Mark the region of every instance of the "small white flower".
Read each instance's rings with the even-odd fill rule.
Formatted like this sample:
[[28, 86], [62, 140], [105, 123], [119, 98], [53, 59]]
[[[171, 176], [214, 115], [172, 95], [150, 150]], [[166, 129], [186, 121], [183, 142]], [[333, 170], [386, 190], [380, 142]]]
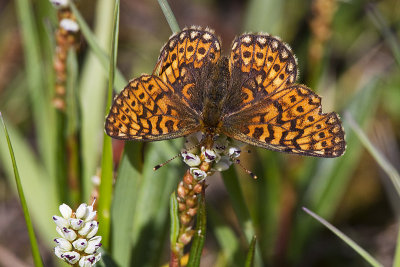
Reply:
[[53, 221], [55, 222], [57, 226], [61, 228], [68, 227], [69, 227], [69, 224], [68, 220], [62, 217], [54, 215], [53, 217]]
[[75, 20], [65, 18], [60, 21], [60, 27], [66, 30], [66, 31], [73, 32], [78, 32], [79, 30], [79, 26]]
[[82, 251], [87, 248], [88, 245], [88, 241], [85, 239], [82, 238], [75, 240], [72, 244], [75, 249], [79, 251]]
[[191, 167], [194, 167], [200, 165], [201, 162], [200, 157], [192, 153], [190, 153], [186, 151], [182, 152], [181, 154], [184, 162]]
[[86, 236], [95, 226], [96, 225], [92, 222], [87, 222], [82, 229], [77, 232], [82, 236]]
[[240, 156], [241, 151], [239, 147], [232, 146], [228, 148], [228, 155], [233, 158], [236, 158]]
[[220, 157], [220, 156], [215, 150], [211, 149], [202, 149], [202, 153], [204, 156], [204, 160], [207, 162], [215, 162], [219, 161]]
[[98, 230], [98, 227], [99, 223], [97, 222], [96, 221], [94, 226], [89, 232], [86, 236], [87, 238], [91, 238], [95, 236]]
[[99, 261], [101, 257], [101, 253], [96, 253], [96, 254], [83, 257], [80, 259], [79, 264], [80, 267], [90, 267], [94, 265], [95, 263]]
[[58, 246], [57, 245], [54, 249], [54, 252], [57, 257], [61, 259], [63, 259], [62, 255], [65, 251], [66, 253], [66, 251], [62, 249]]
[[68, 252], [62, 253], [61, 257], [68, 263], [70, 264], [74, 264], [78, 262], [80, 258], [80, 254], [74, 251], [70, 251]]
[[64, 219], [67, 219], [71, 217], [72, 213], [72, 209], [67, 205], [63, 203], [63, 204], [59, 206], [59, 210], [62, 215]]
[[62, 227], [62, 231], [63, 233], [65, 238], [69, 241], [74, 241], [77, 236], [77, 235], [74, 230], [66, 228], [65, 226], [63, 229]]
[[57, 247], [58, 247], [63, 251], [68, 251], [72, 249], [72, 247], [71, 243], [67, 240], [63, 238], [58, 238], [54, 239], [54, 240], [57, 245]]
[[84, 225], [84, 221], [81, 219], [74, 218], [70, 218], [69, 221], [69, 223], [72, 229], [76, 230], [80, 230]]
[[85, 220], [86, 222], [90, 221], [94, 219], [97, 213], [97, 211], [93, 211], [93, 206], [91, 205], [92, 206], [88, 206], [87, 209], [88, 210]]
[[75, 215], [77, 219], [78, 218], [81, 219], [85, 217], [87, 212], [87, 205], [88, 204], [84, 203], [80, 205], [76, 211]]
[[95, 252], [102, 244], [100, 243], [101, 239], [100, 235], [89, 240], [88, 245], [84, 252], [88, 254], [91, 254]]
[[194, 177], [194, 178], [198, 180], [203, 179], [207, 176], [207, 173], [203, 171], [198, 168], [190, 168], [190, 172]]

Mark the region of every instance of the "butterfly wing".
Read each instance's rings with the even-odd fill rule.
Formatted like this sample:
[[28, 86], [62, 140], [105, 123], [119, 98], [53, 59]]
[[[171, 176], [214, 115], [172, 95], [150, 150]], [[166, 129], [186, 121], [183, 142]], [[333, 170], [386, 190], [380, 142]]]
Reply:
[[222, 132], [235, 139], [254, 145], [277, 151], [320, 157], [336, 157], [342, 155], [345, 150], [344, 132], [338, 115], [334, 112], [326, 114], [322, 112], [320, 97], [306, 86], [295, 84], [297, 67], [295, 59], [288, 46], [276, 38], [268, 35], [256, 35], [246, 34], [239, 37], [234, 41], [230, 58], [231, 85], [232, 99], [239, 99], [228, 102], [236, 104], [224, 111]]
[[199, 119], [202, 108], [202, 101], [204, 93], [202, 81], [206, 81], [207, 76], [220, 56], [220, 44], [218, 38], [214, 35], [212, 30], [207, 29], [203, 30], [198, 27], [191, 27], [171, 36], [169, 40], [162, 49], [153, 75], [144, 75], [131, 81], [120, 94], [116, 97], [106, 121], [105, 129], [107, 134], [118, 139], [152, 141], [176, 138], [196, 132], [201, 130]]
[[214, 35], [214, 31], [208, 28], [202, 29], [199, 27], [186, 28], [182, 31], [173, 35], [162, 49], [156, 66], [155, 71], [165, 83], [170, 85], [174, 88], [177, 95], [185, 105], [200, 113], [202, 110], [204, 95], [204, 83], [208, 81], [208, 77], [219, 58], [221, 53], [219, 39]]
[[151, 141], [169, 139], [183, 136], [198, 131], [198, 122], [195, 115], [191, 109], [184, 108], [176, 94], [174, 88], [162, 81], [159, 77], [151, 75], [144, 75], [131, 81], [115, 99], [106, 120], [105, 127], [106, 133], [113, 138], [127, 140]]

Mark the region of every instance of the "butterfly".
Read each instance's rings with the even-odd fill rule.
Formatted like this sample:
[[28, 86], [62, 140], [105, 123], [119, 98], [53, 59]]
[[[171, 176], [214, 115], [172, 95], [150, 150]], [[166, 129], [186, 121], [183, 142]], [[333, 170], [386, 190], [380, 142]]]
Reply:
[[206, 147], [211, 147], [215, 136], [224, 135], [248, 144], [276, 151], [319, 157], [338, 157], [344, 153], [346, 146], [343, 130], [339, 116], [335, 112], [322, 113], [321, 98], [305, 85], [295, 83], [297, 76], [297, 62], [289, 46], [276, 37], [261, 33], [239, 35], [233, 42], [229, 57], [221, 56], [221, 42], [212, 29], [193, 26], [172, 35], [161, 50], [154, 72], [150, 75], [146, 74], [130, 81], [116, 98], [106, 119], [105, 128], [106, 133], [113, 138], [125, 140], [153, 141], [177, 138], [201, 131], [205, 137], [203, 142]]

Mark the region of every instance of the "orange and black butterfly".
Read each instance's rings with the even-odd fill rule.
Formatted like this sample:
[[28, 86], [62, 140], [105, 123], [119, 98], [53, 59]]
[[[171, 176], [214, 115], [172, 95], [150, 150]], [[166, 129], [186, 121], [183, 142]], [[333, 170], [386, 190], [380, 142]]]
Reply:
[[154, 73], [131, 80], [122, 92], [116, 97], [106, 120], [105, 129], [108, 135], [114, 138], [126, 140], [152, 141], [170, 139], [184, 136], [200, 131], [205, 134], [204, 145], [210, 146], [214, 137], [221, 134], [252, 145], [276, 151], [321, 157], [337, 157], [343, 154], [345, 150], [344, 132], [338, 115], [333, 112], [325, 114], [321, 109], [321, 98], [304, 85], [296, 84], [297, 70], [297, 62], [289, 47], [278, 38], [265, 34], [243, 34], [234, 40], [229, 58], [221, 55], [221, 45], [213, 30], [191, 27], [172, 35], [161, 51]]

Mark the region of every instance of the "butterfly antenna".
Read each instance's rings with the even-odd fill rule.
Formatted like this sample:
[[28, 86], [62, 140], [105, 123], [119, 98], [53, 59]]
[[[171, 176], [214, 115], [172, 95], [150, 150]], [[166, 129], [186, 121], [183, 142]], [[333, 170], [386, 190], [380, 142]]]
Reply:
[[242, 165], [240, 160], [238, 159], [233, 159], [233, 162], [237, 164], [248, 174], [254, 179], [255, 179], [259, 178], [252, 172], [246, 168]]
[[164, 162], [164, 163], [159, 164], [153, 167], [154, 172], [155, 171], [167, 164], [178, 157], [181, 156], [181, 153], [178, 154]]
[[[154, 167], [153, 168], [154, 171], [157, 170], [170, 162], [180, 156], [182, 156], [183, 151], [182, 153], [181, 151], [181, 153], [179, 153], [173, 157], [164, 162], [165, 163], [159, 164]], [[196, 148], [203, 144], [201, 142], [193, 146], [188, 149], [184, 150], [186, 151], [190, 151], [195, 148]]]

